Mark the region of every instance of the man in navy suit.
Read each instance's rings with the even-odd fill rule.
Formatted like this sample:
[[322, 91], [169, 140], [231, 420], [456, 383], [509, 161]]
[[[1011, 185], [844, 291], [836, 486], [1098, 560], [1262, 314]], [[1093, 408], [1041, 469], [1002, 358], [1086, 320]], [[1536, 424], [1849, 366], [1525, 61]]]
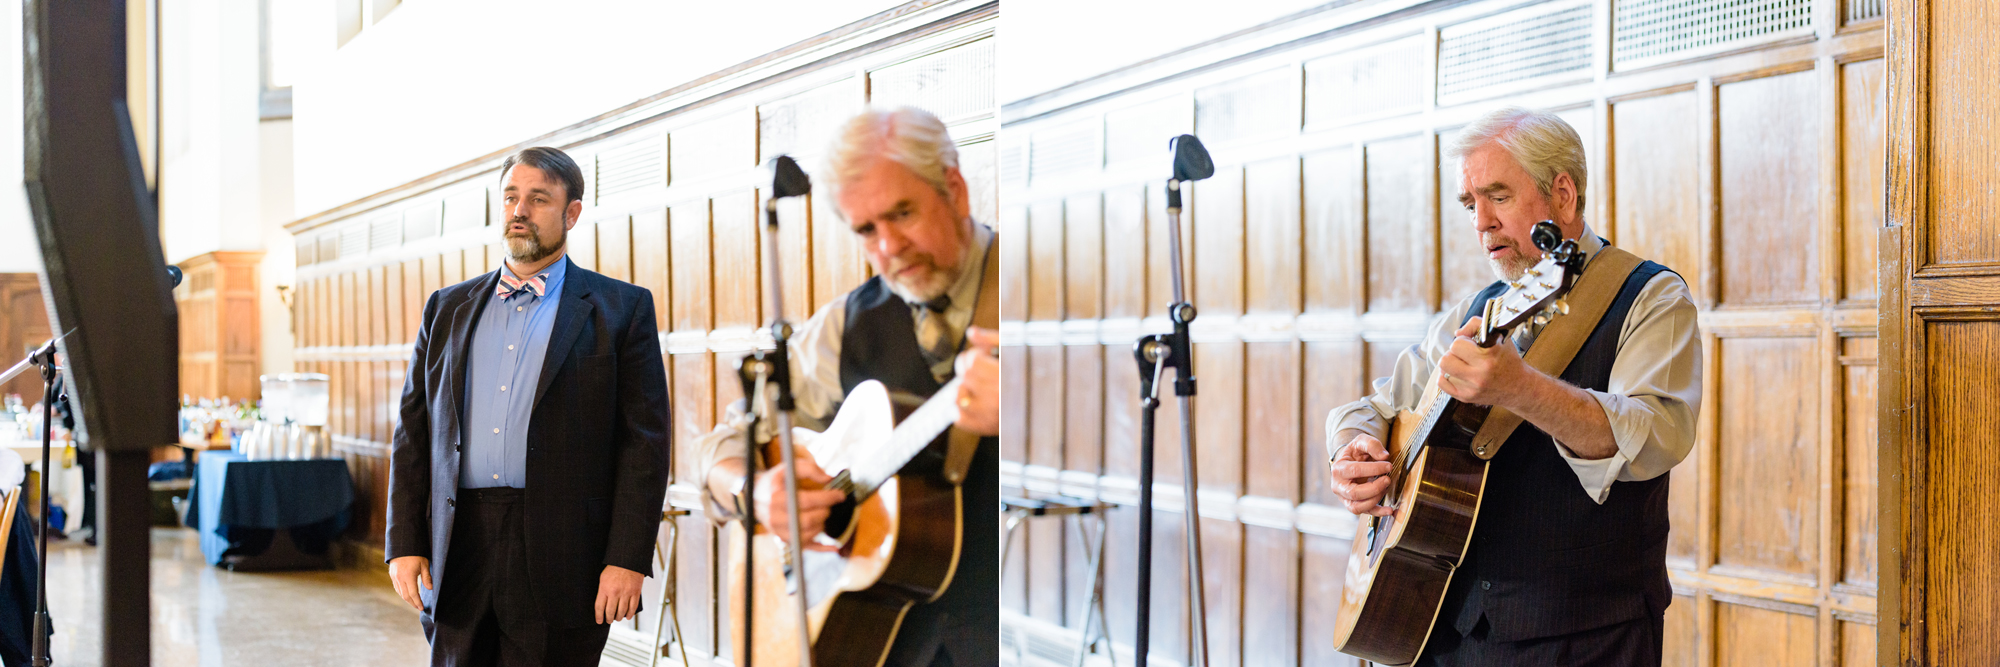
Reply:
[[434, 665], [598, 665], [611, 623], [636, 615], [661, 515], [669, 450], [667, 389], [652, 296], [648, 290], [583, 269], [566, 260], [564, 241], [582, 213], [583, 178], [575, 162], [559, 150], [537, 146], [508, 157], [501, 170], [506, 260], [499, 270], [434, 292], [426, 306], [401, 402], [401, 418], [392, 444], [386, 550], [392, 580], [399, 596], [421, 611]]

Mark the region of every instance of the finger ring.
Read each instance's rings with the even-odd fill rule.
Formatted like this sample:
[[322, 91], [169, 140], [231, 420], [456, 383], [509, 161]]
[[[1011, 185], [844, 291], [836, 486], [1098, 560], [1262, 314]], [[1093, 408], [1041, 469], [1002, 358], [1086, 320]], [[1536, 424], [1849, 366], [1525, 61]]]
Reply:
[[967, 408], [971, 407], [973, 400], [968, 396], [961, 396], [958, 400], [957, 405], [961, 408]]

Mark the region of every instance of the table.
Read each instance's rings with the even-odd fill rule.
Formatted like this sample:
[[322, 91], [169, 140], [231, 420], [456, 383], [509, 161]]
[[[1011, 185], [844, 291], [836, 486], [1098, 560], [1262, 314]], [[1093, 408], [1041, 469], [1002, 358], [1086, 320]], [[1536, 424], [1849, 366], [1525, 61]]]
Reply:
[[209, 563], [237, 570], [330, 569], [333, 565], [329, 547], [348, 523], [354, 496], [351, 478], [344, 461], [337, 459], [249, 461], [237, 452], [217, 450], [203, 453], [199, 461], [187, 523], [199, 529], [203, 555]]

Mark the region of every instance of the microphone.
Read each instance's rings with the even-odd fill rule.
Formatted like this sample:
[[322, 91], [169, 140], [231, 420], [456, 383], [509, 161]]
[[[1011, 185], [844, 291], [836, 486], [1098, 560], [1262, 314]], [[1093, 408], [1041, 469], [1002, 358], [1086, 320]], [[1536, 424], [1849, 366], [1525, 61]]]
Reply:
[[772, 179], [771, 200], [806, 195], [811, 191], [811, 180], [794, 159], [787, 155], [781, 155], [772, 159], [768, 164]]
[[1191, 134], [1182, 134], [1170, 140], [1170, 147], [1173, 152], [1173, 180], [1180, 181], [1202, 180], [1212, 176], [1215, 169], [1209, 154], [1198, 138]]

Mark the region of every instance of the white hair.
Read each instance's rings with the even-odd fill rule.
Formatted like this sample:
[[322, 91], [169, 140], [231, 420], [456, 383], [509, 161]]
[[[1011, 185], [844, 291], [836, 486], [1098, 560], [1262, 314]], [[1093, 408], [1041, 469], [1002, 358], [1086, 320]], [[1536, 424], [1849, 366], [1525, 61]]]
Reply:
[[1568, 174], [1578, 192], [1574, 210], [1580, 214], [1583, 210], [1587, 173], [1586, 155], [1580, 135], [1557, 115], [1510, 106], [1486, 113], [1467, 126], [1447, 147], [1447, 156], [1459, 161], [1489, 143], [1497, 143], [1531, 176], [1539, 192], [1545, 197], [1550, 196], [1556, 174]]
[[829, 166], [833, 189], [837, 191], [857, 180], [876, 158], [885, 159], [903, 165], [949, 200], [951, 196], [947, 172], [959, 167], [958, 151], [943, 122], [931, 113], [918, 108], [905, 106], [892, 109], [868, 109], [848, 120], [841, 129], [832, 148]]

